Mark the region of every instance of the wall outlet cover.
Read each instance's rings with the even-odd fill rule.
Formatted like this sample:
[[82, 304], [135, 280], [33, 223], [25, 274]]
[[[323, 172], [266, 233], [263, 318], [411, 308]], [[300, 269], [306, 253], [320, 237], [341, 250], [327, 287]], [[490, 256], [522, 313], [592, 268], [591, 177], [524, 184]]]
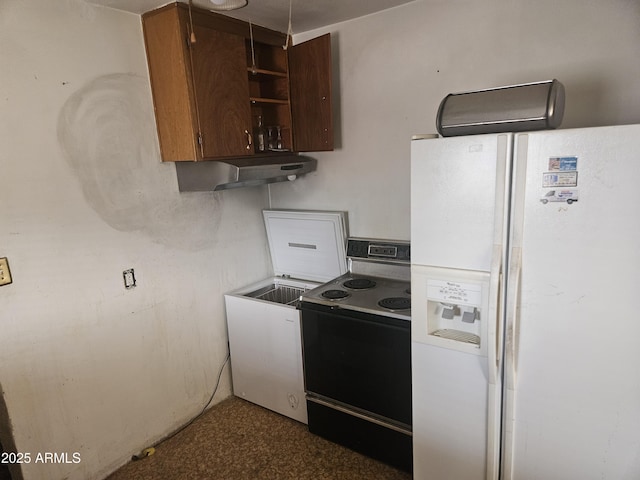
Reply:
[[0, 286], [6, 285], [12, 283], [12, 279], [9, 267], [8, 260], [5, 256], [0, 259]]
[[134, 268], [123, 271], [123, 275], [124, 285], [126, 289], [130, 289], [135, 287], [136, 285], [136, 281], [135, 277]]

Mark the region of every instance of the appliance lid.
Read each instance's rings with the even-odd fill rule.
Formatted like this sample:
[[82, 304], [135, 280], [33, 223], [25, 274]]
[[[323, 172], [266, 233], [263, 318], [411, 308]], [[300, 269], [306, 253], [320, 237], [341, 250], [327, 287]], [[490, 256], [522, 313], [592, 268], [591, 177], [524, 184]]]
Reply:
[[321, 282], [327, 282], [347, 272], [346, 249], [346, 229], [345, 214], [341, 212], [274, 210], [264, 210], [263, 213], [273, 267], [276, 275]]
[[317, 163], [316, 159], [291, 153], [289, 154], [256, 156], [197, 162], [175, 162], [179, 192], [210, 191], [218, 191], [233, 188], [262, 185], [270, 183], [295, 180], [299, 176], [315, 170]]

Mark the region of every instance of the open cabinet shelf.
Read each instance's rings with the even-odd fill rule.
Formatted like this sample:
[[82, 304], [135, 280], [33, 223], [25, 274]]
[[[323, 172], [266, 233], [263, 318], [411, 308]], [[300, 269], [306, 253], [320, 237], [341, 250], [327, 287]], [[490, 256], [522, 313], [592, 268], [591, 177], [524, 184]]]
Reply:
[[[282, 150], [297, 152], [333, 150], [333, 141], [330, 94], [331, 90], [331, 61], [328, 35], [283, 50], [288, 35], [242, 21], [180, 3], [174, 3], [146, 13], [142, 17], [144, 35], [162, 161], [189, 161], [214, 160], [231, 157], [248, 157], [266, 152], [256, 149], [256, 130], [258, 126], [258, 116], [262, 117], [264, 127], [280, 128]], [[293, 52], [299, 48], [306, 50], [297, 55]]]

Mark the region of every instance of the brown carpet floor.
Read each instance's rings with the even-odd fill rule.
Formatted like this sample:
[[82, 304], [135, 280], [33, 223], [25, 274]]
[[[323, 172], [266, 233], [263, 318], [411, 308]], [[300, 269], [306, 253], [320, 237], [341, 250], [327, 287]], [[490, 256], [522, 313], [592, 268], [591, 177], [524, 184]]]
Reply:
[[110, 476], [106, 480], [191, 480], [307, 480], [411, 480], [411, 475], [347, 449], [309, 433], [305, 425], [236, 397], [229, 397], [213, 407], [187, 428], [157, 446], [154, 454], [141, 460], [128, 463]]

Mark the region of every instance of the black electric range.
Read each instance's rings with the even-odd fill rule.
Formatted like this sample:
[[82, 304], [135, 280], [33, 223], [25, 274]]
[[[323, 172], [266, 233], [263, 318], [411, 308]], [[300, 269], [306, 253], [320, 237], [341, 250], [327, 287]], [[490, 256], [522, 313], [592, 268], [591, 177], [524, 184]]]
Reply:
[[405, 470], [412, 471], [411, 344], [410, 246], [408, 242], [355, 238], [349, 238], [347, 242], [348, 273], [304, 293], [300, 300], [304, 372], [309, 430], [313, 433], [367, 455]]

